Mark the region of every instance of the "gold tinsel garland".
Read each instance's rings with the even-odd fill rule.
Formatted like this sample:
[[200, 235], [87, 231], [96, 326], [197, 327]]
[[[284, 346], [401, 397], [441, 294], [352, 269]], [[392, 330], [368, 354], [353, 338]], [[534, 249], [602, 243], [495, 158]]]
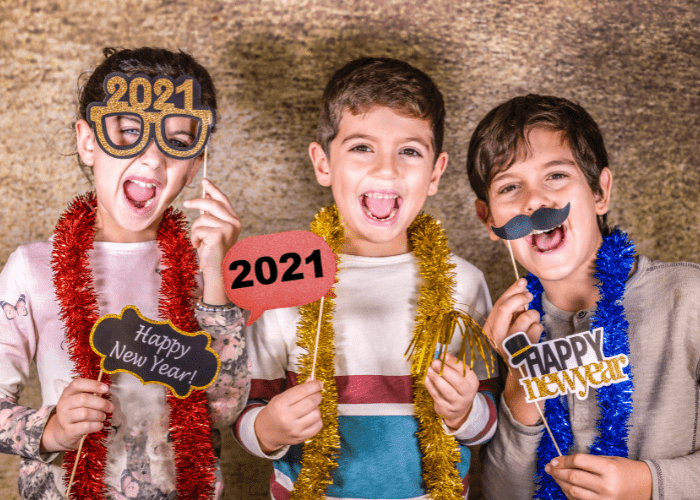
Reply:
[[[315, 374], [315, 378], [323, 383], [322, 400], [319, 408], [322, 416], [323, 426], [320, 432], [303, 444], [302, 468], [291, 494], [290, 500], [311, 500], [324, 498], [326, 489], [332, 482], [331, 473], [337, 466], [336, 457], [340, 449], [340, 439], [338, 431], [338, 397], [334, 374], [334, 334], [332, 322], [334, 310], [334, 294], [330, 293], [324, 298]], [[299, 383], [306, 381], [311, 374], [321, 300], [300, 307], [300, 318], [297, 329], [297, 345], [306, 350], [308, 354], [300, 355], [298, 362], [298, 371]], [[338, 208], [334, 205], [322, 209], [315, 217], [310, 228], [312, 232], [324, 238], [334, 253], [338, 262], [344, 236], [342, 227], [339, 222]]]
[[450, 253], [445, 235], [440, 224], [427, 214], [421, 213], [408, 228], [408, 236], [419, 264], [419, 271], [423, 281], [420, 291], [412, 341], [408, 351], [413, 359], [411, 371], [413, 382], [413, 395], [415, 414], [419, 421], [418, 436], [422, 455], [423, 478], [431, 498], [438, 500], [462, 500], [463, 487], [455, 464], [461, 460], [459, 445], [453, 436], [445, 434], [441, 420], [434, 410], [434, 402], [424, 385], [428, 368], [436, 353], [444, 361], [455, 330], [458, 326], [462, 334], [462, 341], [458, 358], [466, 363], [466, 343], [469, 342], [471, 353], [470, 365], [473, 369], [477, 349], [484, 362], [490, 376], [489, 363], [485, 355], [488, 351], [491, 367], [494, 362], [484, 334], [479, 325], [468, 315], [456, 310], [453, 295], [455, 285], [454, 264], [449, 261]]
[[[458, 443], [454, 437], [445, 434], [440, 417], [434, 412], [434, 403], [424, 384], [428, 368], [436, 353], [443, 361], [457, 327], [463, 337], [458, 357], [466, 364], [466, 343], [470, 345], [472, 368], [478, 351], [489, 373], [494, 360], [480, 326], [468, 315], [455, 309], [453, 294], [455, 283], [454, 264], [449, 261], [450, 253], [442, 226], [428, 214], [420, 214], [408, 228], [408, 236], [419, 265], [419, 271], [423, 280], [418, 301], [413, 338], [407, 352], [412, 359], [413, 398], [416, 417], [419, 422], [418, 436], [422, 455], [423, 477], [430, 497], [435, 500], [461, 500], [463, 487], [455, 464], [461, 459]], [[316, 378], [324, 383], [320, 408], [323, 421], [323, 429], [303, 445], [302, 469], [291, 495], [291, 500], [312, 500], [324, 498], [326, 487], [332, 483], [331, 471], [337, 467], [336, 458], [340, 448], [337, 417], [338, 396], [334, 378], [334, 334], [332, 322], [334, 307], [333, 298], [325, 297], [316, 367]], [[303, 383], [311, 374], [320, 300], [300, 308], [300, 319], [297, 330], [298, 345], [308, 352], [299, 357], [299, 382]], [[337, 207], [331, 206], [320, 210], [311, 225], [311, 231], [325, 239], [338, 259], [344, 238]]]

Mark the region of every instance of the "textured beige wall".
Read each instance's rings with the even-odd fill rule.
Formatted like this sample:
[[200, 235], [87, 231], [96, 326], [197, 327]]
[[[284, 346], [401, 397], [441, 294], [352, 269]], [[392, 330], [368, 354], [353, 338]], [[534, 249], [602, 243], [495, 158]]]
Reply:
[[[55, 220], [72, 196], [89, 188], [77, 167], [71, 122], [75, 119], [77, 77], [100, 62], [101, 47], [153, 45], [189, 51], [211, 70], [219, 92], [218, 130], [210, 154], [210, 175], [230, 197], [243, 221], [243, 236], [307, 227], [313, 213], [331, 197], [315, 183], [305, 148], [314, 137], [319, 100], [326, 79], [345, 62], [362, 55], [389, 56], [404, 59], [428, 72], [443, 90], [447, 104], [446, 149], [452, 157], [438, 195], [426, 207], [443, 221], [455, 251], [485, 271], [495, 297], [513, 281], [506, 250], [490, 241], [473, 214], [473, 198], [464, 175], [466, 143], [478, 120], [493, 106], [513, 96], [529, 92], [558, 94], [583, 104], [598, 121], [606, 137], [615, 179], [610, 219], [630, 231], [641, 252], [658, 259], [700, 261], [700, 169], [700, 90], [700, 3], [696, 0], [550, 1], [475, 0], [357, 1], [299, 0], [211, 1], [0, 0], [0, 155], [0, 265], [16, 246], [50, 236]], [[183, 196], [194, 196], [198, 188], [190, 188]], [[253, 474], [247, 464], [238, 474]], [[259, 498], [250, 492], [239, 498]]]

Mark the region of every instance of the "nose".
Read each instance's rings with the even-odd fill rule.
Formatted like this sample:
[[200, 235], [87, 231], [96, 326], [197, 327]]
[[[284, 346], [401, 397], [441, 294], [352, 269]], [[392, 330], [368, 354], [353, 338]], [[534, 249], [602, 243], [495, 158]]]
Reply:
[[397, 176], [398, 168], [397, 164], [398, 160], [395, 155], [390, 152], [385, 152], [387, 153], [380, 154], [376, 157], [373, 168], [374, 174], [378, 177], [384, 179], [392, 179]]
[[552, 200], [542, 191], [538, 189], [526, 188], [523, 203], [523, 212], [530, 214], [540, 208], [553, 206]]
[[164, 155], [160, 150], [156, 144], [155, 139], [151, 139], [150, 143], [148, 145], [138, 158], [141, 163], [150, 167], [154, 169], [160, 168], [165, 166], [166, 159]]

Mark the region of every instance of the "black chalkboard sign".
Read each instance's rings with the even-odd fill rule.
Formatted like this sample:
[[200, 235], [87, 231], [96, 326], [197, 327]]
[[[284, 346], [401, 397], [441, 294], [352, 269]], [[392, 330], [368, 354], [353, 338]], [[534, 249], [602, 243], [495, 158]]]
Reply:
[[217, 377], [220, 367], [220, 361], [216, 352], [210, 348], [211, 338], [206, 332], [187, 333], [177, 328], [169, 321], [155, 321], [144, 318], [135, 306], [126, 306], [119, 315], [106, 315], [99, 319], [91, 331], [90, 338], [91, 347], [102, 358], [101, 365], [102, 370], [107, 373], [124, 372], [129, 373], [140, 379], [143, 384], [156, 383], [169, 388], [176, 397], [185, 398], [195, 389], [204, 389], [210, 386]]

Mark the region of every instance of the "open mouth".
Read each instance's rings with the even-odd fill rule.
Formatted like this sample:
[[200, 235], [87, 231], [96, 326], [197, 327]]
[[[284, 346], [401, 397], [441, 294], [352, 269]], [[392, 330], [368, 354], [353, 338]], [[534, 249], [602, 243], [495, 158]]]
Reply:
[[527, 237], [527, 239], [532, 248], [541, 253], [551, 252], [559, 248], [565, 240], [566, 234], [565, 228], [562, 224], [548, 231], [534, 230]]
[[125, 181], [123, 186], [127, 201], [136, 208], [140, 209], [147, 208], [152, 205], [156, 198], [157, 191], [155, 183], [150, 183], [132, 179]]
[[402, 199], [399, 195], [392, 191], [371, 191], [360, 196], [360, 202], [366, 216], [373, 220], [380, 222], [390, 222], [394, 220], [402, 204]]

